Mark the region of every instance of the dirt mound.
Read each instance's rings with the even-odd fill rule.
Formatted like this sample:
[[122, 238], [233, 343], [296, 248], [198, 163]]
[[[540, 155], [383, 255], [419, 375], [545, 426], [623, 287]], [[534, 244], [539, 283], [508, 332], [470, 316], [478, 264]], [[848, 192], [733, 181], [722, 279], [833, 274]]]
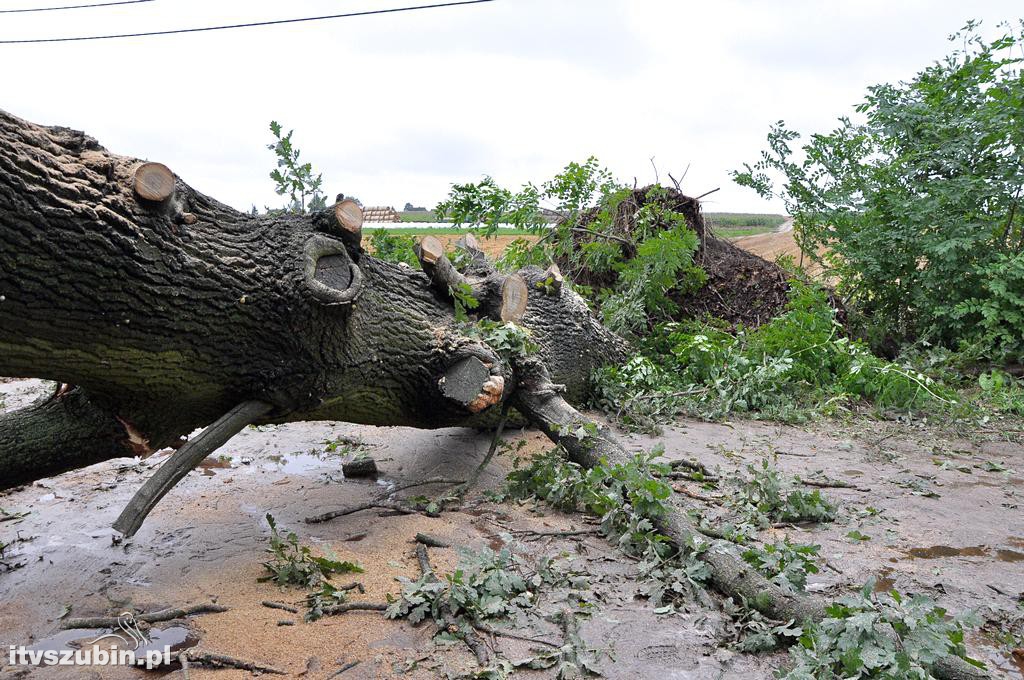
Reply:
[[[636, 253], [632, 244], [637, 212], [648, 203], [657, 201], [665, 208], [685, 216], [687, 223], [698, 235], [701, 243], [694, 261], [707, 273], [707, 284], [697, 291], [683, 295], [669, 295], [679, 306], [678, 318], [700, 318], [711, 316], [723, 319], [734, 325], [757, 326], [780, 314], [786, 304], [789, 287], [785, 271], [780, 267], [740, 248], [714, 235], [705, 223], [699, 201], [674, 189], [649, 186], [635, 190], [616, 207], [612, 234], [625, 240], [622, 245], [628, 259]], [[596, 273], [571, 267], [567, 262], [558, 262], [564, 271], [570, 271], [574, 281], [584, 285], [602, 288], [614, 285], [616, 275], [612, 273]], [[586, 234], [585, 227], [597, 218], [599, 209], [593, 209], [582, 217], [581, 224], [583, 229], [575, 231], [573, 237], [578, 247], [596, 237]], [[666, 229], [672, 226], [666, 222], [655, 226]]]

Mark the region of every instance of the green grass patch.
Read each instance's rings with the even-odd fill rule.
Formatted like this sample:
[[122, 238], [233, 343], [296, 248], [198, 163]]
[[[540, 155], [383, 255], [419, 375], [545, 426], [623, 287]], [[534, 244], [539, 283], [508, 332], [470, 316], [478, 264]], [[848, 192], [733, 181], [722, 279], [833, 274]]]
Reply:
[[438, 220], [434, 211], [427, 210], [429, 211], [399, 211], [401, 222], [432, 222], [445, 221], [443, 220]]
[[784, 223], [788, 217], [783, 215], [772, 214], [739, 213], [719, 212], [705, 212], [704, 216], [707, 223], [714, 228], [721, 229], [753, 228], [758, 227], [768, 230], [775, 229]]

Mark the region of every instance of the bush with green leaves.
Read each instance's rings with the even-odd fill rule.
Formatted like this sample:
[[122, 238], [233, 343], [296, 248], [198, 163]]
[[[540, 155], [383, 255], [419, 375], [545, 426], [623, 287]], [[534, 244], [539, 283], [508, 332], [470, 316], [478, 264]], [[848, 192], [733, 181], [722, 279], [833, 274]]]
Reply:
[[764, 457], [759, 465], [747, 465], [747, 476], [735, 479], [736, 492], [729, 497], [728, 504], [750, 522], [765, 528], [774, 522], [831, 522], [835, 516], [835, 506], [816, 489], [809, 492], [797, 488], [792, 480], [785, 479], [775, 466]]
[[965, 629], [978, 625], [972, 613], [950, 618], [949, 613], [924, 596], [904, 597], [894, 590], [886, 596], [877, 596], [873, 593], [875, 582], [872, 578], [859, 593], [839, 599], [827, 608], [826, 618], [819, 622], [806, 624], [798, 641], [789, 651], [794, 666], [778, 675], [784, 680], [839, 680], [843, 678], [856, 678], [894, 680], [930, 680], [935, 663], [947, 656], [957, 656], [974, 665], [983, 665], [967, 656], [964, 643]]
[[815, 561], [821, 546], [805, 544], [792, 544], [787, 537], [784, 541], [746, 548], [741, 557], [786, 592], [796, 593], [805, 591], [807, 575], [820, 572]]
[[[683, 295], [704, 285], [706, 276], [693, 260], [700, 242], [683, 215], [668, 209], [660, 199], [666, 190], [655, 186], [648, 191], [648, 201], [631, 213], [632, 229], [618, 229], [622, 203], [633, 193], [614, 180], [612, 174], [592, 157], [583, 163], [571, 163], [557, 176], [538, 187], [529, 183], [517, 192], [502, 188], [489, 176], [477, 183], [453, 185], [448, 199], [437, 206], [435, 214], [451, 219], [455, 225], [468, 225], [492, 236], [503, 223], [542, 236], [536, 245], [523, 240], [514, 243], [498, 262], [503, 269], [516, 269], [528, 265], [545, 266], [554, 260], [563, 265], [563, 271], [581, 294], [599, 309], [605, 323], [613, 330], [628, 335], [646, 331], [653, 323], [670, 318], [677, 308], [670, 294]], [[553, 205], [559, 221], [552, 225], [542, 210], [542, 201]], [[586, 271], [587, 281], [577, 274]]]
[[416, 269], [420, 269], [420, 264], [414, 250], [416, 239], [412, 235], [393, 234], [384, 229], [377, 229], [370, 234], [369, 245], [375, 257], [382, 260], [399, 263], [403, 262]]
[[[796, 151], [799, 135], [780, 122], [772, 127], [761, 161], [735, 174], [735, 180], [767, 197], [780, 197], [796, 220], [796, 236], [806, 252], [826, 251], [824, 259], [841, 281], [840, 287], [880, 337], [900, 342], [924, 340], [954, 348], [970, 346], [975, 353], [995, 360], [1024, 357], [1024, 208], [1024, 83], [1018, 53], [1024, 42], [1024, 21], [990, 42], [981, 38], [973, 21], [952, 39], [965, 45], [905, 82], [872, 86], [854, 118], [842, 117], [833, 132], [813, 135]], [[775, 187], [775, 178], [782, 177], [781, 190]]]
[[594, 405], [618, 416], [629, 427], [652, 430], [659, 421], [682, 412], [708, 419], [721, 419], [735, 412], [788, 421], [799, 421], [814, 413], [827, 413], [854, 400], [868, 401], [878, 408], [916, 409], [953, 403], [953, 392], [912, 367], [886, 361], [874, 356], [864, 344], [847, 337], [823, 289], [794, 280], [785, 313], [756, 329], [739, 328], [731, 332], [712, 322], [667, 323], [660, 326], [642, 342], [643, 352], [623, 365], [603, 367], [594, 376]]
[[389, 604], [385, 614], [389, 618], [407, 618], [413, 625], [428, 617], [441, 626], [447, 626], [451, 619], [463, 617], [472, 622], [505, 617], [517, 610], [532, 606], [533, 596], [527, 580], [520, 574], [516, 560], [507, 548], [497, 553], [487, 548], [476, 551], [462, 551], [457, 569], [440, 580], [432, 571], [415, 580], [399, 577], [402, 587], [401, 595]]

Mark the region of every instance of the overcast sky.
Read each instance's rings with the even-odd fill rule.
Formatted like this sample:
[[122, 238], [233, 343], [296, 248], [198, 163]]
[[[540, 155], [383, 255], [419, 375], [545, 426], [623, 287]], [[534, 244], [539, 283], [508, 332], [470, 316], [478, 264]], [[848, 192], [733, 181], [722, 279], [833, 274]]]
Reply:
[[[272, 118], [296, 130], [294, 140], [324, 177], [325, 192], [353, 194], [369, 205], [436, 205], [452, 182], [473, 181], [488, 173], [509, 186], [548, 178], [569, 162], [595, 155], [624, 181], [652, 182], [651, 156], [664, 176], [691, 167], [683, 188], [693, 196], [720, 186], [706, 210], [782, 211], [729, 180], [729, 171], [757, 158], [770, 123], [782, 118], [803, 132], [827, 130], [860, 99], [869, 84], [906, 79], [951, 49], [946, 37], [972, 18], [982, 19], [990, 35], [998, 22], [1021, 16], [1021, 1], [860, 1], [497, 0], [484, 4], [240, 30], [76, 43], [0, 46], [0, 107], [34, 122], [84, 129], [113, 152], [164, 162], [195, 188], [241, 209], [282, 205], [267, 175], [273, 165], [268, 124]], [[0, 40], [159, 30], [336, 13], [418, 4], [388, 0], [156, 0], [117, 7], [0, 15]], [[0, 0], [0, 9], [76, 4], [90, 0]]]

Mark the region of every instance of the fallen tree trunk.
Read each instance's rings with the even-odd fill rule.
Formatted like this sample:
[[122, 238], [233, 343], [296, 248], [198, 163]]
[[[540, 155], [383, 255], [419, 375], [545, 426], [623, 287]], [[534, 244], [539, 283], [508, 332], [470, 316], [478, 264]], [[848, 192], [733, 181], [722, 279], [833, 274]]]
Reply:
[[[258, 422], [325, 420], [432, 428], [486, 422], [488, 408], [505, 396], [512, 374], [492, 349], [470, 337], [455, 319], [451, 301], [425, 273], [368, 256], [360, 249], [361, 217], [354, 202], [343, 202], [316, 215], [249, 216], [193, 190], [165, 166], [109, 154], [93, 138], [66, 128], [37, 126], [0, 111], [0, 375], [45, 378], [70, 386], [30, 409], [0, 416], [0, 489], [116, 456], [147, 455], [212, 422], [246, 400], [261, 400], [274, 408]], [[546, 364], [575, 398], [583, 394], [589, 373], [600, 364], [621, 358], [625, 345], [602, 327], [575, 294], [530, 296], [523, 311], [520, 298], [503, 300], [503, 276], [493, 275], [479, 292], [484, 308], [517, 308], [521, 325], [530, 329]], [[471, 356], [487, 367], [476, 404], [446, 398], [438, 385], [446, 373]], [[522, 286], [504, 287], [521, 296]]]
[[[0, 375], [48, 378], [61, 384], [52, 396], [28, 408], [0, 416], [0, 489], [117, 456], [142, 455], [178, 442], [195, 429], [213, 423], [158, 470], [117, 521], [122, 532], [134, 534], [151, 508], [191, 467], [249, 422], [316, 420], [425, 427], [481, 424], [507, 400], [584, 466], [629, 460], [628, 451], [607, 431], [588, 427], [593, 436], [577, 437], [578, 426], [590, 423], [569, 402], [581, 398], [594, 368], [624, 358], [625, 343], [598, 323], [580, 297], [562, 285], [559, 271], [528, 268], [508, 276], [494, 271], [469, 238], [463, 243], [471, 255], [466, 274], [449, 267], [442, 249], [428, 240], [418, 252], [424, 272], [373, 259], [360, 249], [361, 218], [349, 201], [312, 216], [248, 216], [196, 192], [162, 165], [111, 155], [85, 134], [64, 128], [37, 126], [0, 111]], [[725, 542], [718, 542], [701, 555], [711, 569], [711, 586], [778, 619], [819, 620], [826, 603], [812, 596], [784, 593], [741, 560]], [[515, 321], [530, 331], [539, 351], [528, 357], [502, 357], [456, 322], [451, 296], [468, 286], [485, 317]], [[679, 544], [689, 543], [697, 531], [683, 509], [674, 507], [662, 529]], [[958, 658], [946, 658], [934, 670], [947, 680], [987, 677]]]

